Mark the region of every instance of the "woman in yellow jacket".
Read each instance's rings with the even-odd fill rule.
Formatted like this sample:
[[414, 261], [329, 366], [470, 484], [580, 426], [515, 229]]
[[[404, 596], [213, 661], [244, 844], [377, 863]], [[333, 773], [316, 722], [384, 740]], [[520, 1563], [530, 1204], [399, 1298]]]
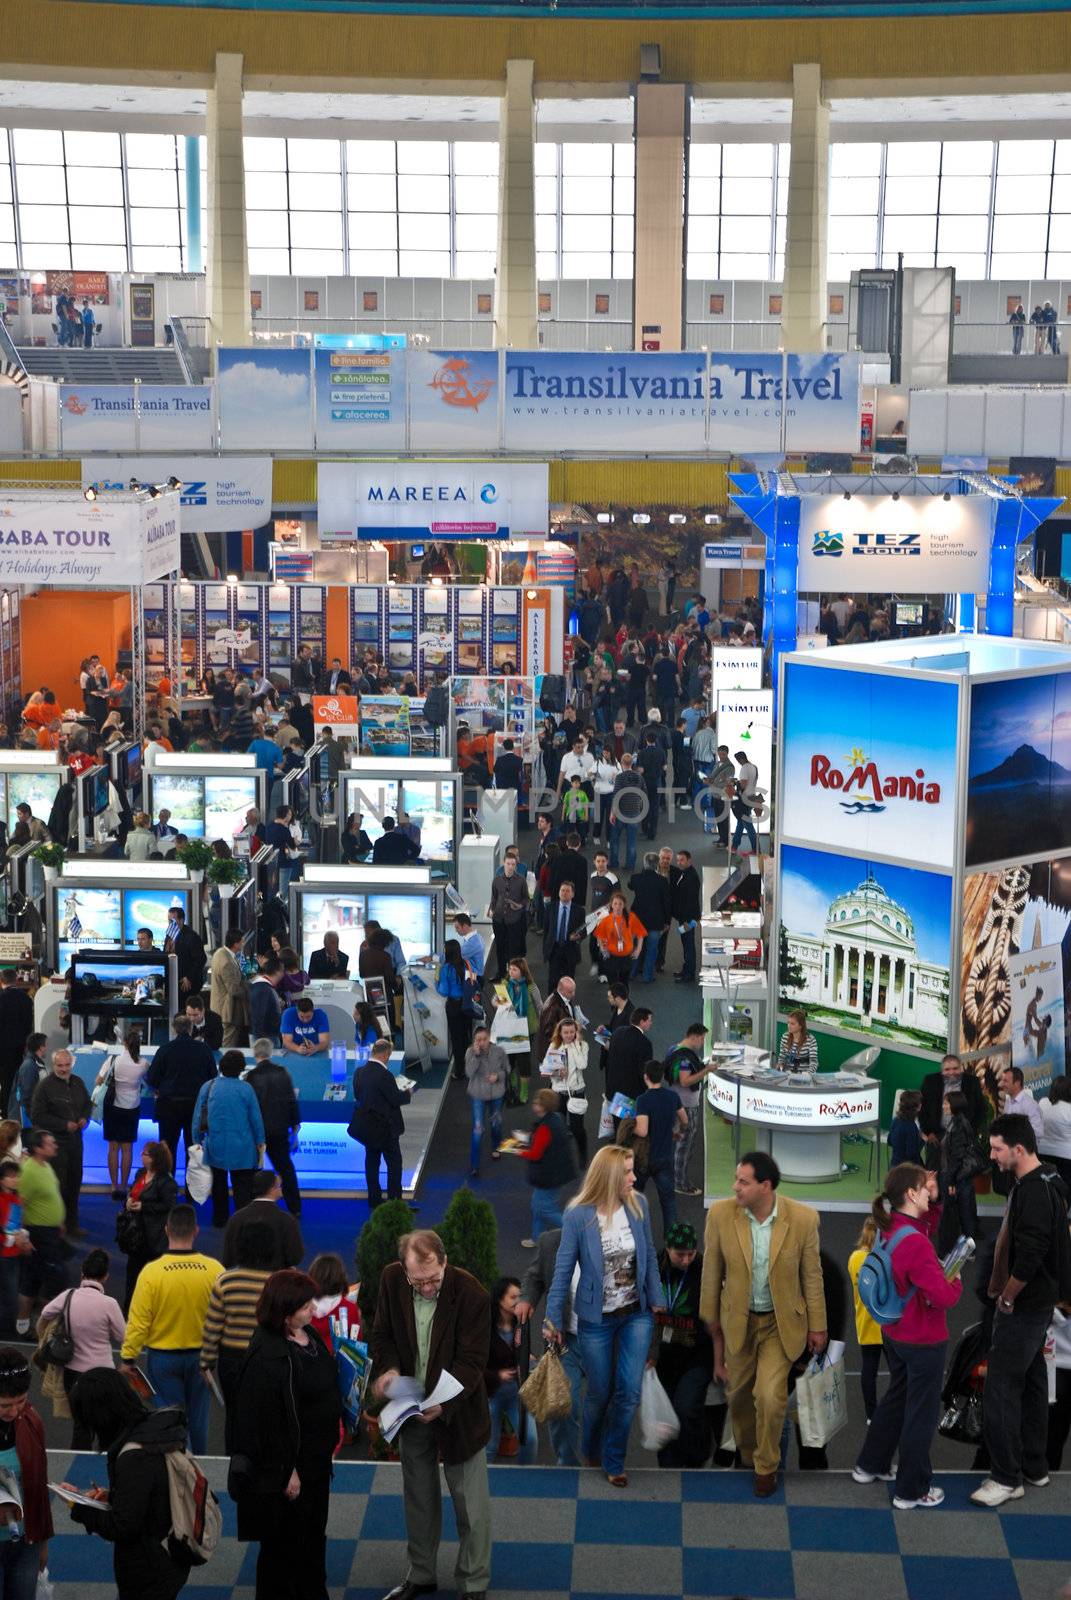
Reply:
[[877, 1377], [882, 1355], [883, 1342], [881, 1326], [873, 1320], [860, 1298], [858, 1290], [858, 1281], [861, 1268], [874, 1243], [877, 1225], [869, 1215], [864, 1222], [856, 1247], [848, 1260], [848, 1273], [852, 1286], [857, 1336], [861, 1353], [861, 1384], [866, 1418], [869, 1423], [877, 1404]]
[[641, 951], [647, 930], [635, 914], [629, 910], [623, 893], [615, 891], [611, 896], [605, 913], [594, 929], [594, 936], [601, 952], [603, 972], [609, 983], [619, 982], [628, 983], [634, 963]]

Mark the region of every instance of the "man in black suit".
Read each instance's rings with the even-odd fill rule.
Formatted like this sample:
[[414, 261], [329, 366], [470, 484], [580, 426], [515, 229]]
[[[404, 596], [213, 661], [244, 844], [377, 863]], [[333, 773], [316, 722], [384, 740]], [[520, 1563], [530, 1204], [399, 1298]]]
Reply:
[[387, 1171], [387, 1199], [402, 1199], [402, 1160], [400, 1138], [405, 1128], [400, 1108], [410, 1102], [411, 1092], [400, 1088], [388, 1065], [392, 1047], [387, 1040], [373, 1045], [369, 1061], [355, 1072], [353, 1084], [355, 1109], [347, 1130], [349, 1136], [364, 1145], [367, 1195], [370, 1209], [375, 1209], [383, 1200], [379, 1174], [381, 1160], [385, 1159]]
[[332, 660], [330, 668], [321, 675], [320, 692], [333, 695], [342, 693], [349, 694], [352, 689], [352, 679], [350, 674], [343, 666], [340, 658], [336, 657]]
[[563, 976], [573, 977], [580, 959], [585, 917], [583, 908], [574, 898], [572, 882], [562, 882], [558, 892], [558, 900], [548, 907], [543, 939], [543, 954], [548, 966], [548, 985], [553, 990]]
[[632, 1012], [628, 1025], [613, 1031], [607, 1054], [606, 1079], [606, 1097], [609, 1102], [619, 1093], [634, 1101], [645, 1089], [644, 1069], [653, 1058], [653, 1049], [649, 1036], [653, 1015], [647, 1007], [636, 1007]]
[[670, 891], [672, 915], [677, 922], [682, 946], [682, 970], [674, 977], [677, 982], [696, 982], [696, 925], [701, 917], [701, 884], [690, 850], [682, 849], [677, 851], [675, 864], [670, 870]]
[[203, 993], [188, 995], [185, 1006], [185, 1014], [190, 1023], [190, 1035], [194, 1040], [202, 1042], [212, 1051], [221, 1050], [223, 1046], [223, 1026], [221, 1017], [207, 1006]]
[[221, 1259], [225, 1268], [232, 1268], [242, 1264], [241, 1235], [249, 1224], [267, 1225], [272, 1235], [275, 1249], [273, 1271], [296, 1267], [303, 1259], [305, 1248], [300, 1228], [295, 1215], [281, 1209], [278, 1203], [282, 1197], [282, 1181], [277, 1172], [268, 1169], [254, 1172], [252, 1182], [253, 1201], [237, 1210], [229, 1219], [223, 1233]]
[[309, 980], [345, 979], [348, 973], [348, 956], [340, 949], [338, 934], [332, 931], [324, 933], [324, 942], [322, 947], [311, 954], [309, 964]]
[[633, 874], [629, 881], [629, 887], [633, 894], [632, 910], [647, 930], [641, 979], [646, 984], [654, 981], [659, 938], [663, 930], [667, 930], [671, 919], [671, 882], [658, 871], [658, 855], [653, 852], [646, 852], [642, 870]]
[[24, 1057], [26, 1040], [34, 1029], [34, 1015], [33, 1002], [26, 989], [19, 986], [17, 969], [12, 966], [4, 968], [0, 974], [0, 1107], [6, 1113], [16, 1075]]
[[200, 992], [206, 965], [206, 954], [203, 942], [194, 930], [186, 925], [185, 910], [176, 906], [169, 909], [169, 923], [163, 946], [165, 955], [175, 954], [177, 960], [178, 980], [180, 994], [187, 995]]
[[928, 1149], [924, 1152], [928, 1166], [936, 1168], [939, 1163], [939, 1148], [944, 1131], [942, 1101], [948, 1093], [957, 1090], [963, 1093], [967, 1101], [967, 1116], [976, 1134], [980, 1134], [984, 1123], [984, 1100], [981, 1084], [976, 1074], [969, 1068], [965, 1069], [958, 1056], [949, 1053], [943, 1057], [940, 1070], [926, 1076], [921, 1084], [922, 1103], [919, 1116], [919, 1126]]
[[398, 829], [395, 818], [391, 816], [384, 816], [382, 823], [383, 832], [373, 845], [372, 862], [377, 865], [408, 865], [420, 859], [420, 847], [405, 833]]
[[504, 739], [501, 753], [496, 760], [494, 766], [494, 777], [496, 788], [500, 790], [512, 789], [518, 792], [522, 789], [523, 769], [521, 758], [516, 754], [513, 739]]
[[314, 657], [311, 646], [304, 644], [299, 648], [297, 656], [291, 662], [291, 688], [302, 694], [312, 695], [315, 691], [320, 675], [320, 664]]
[[578, 833], [572, 831], [567, 834], [564, 847], [552, 862], [550, 873], [550, 898], [552, 902], [557, 899], [561, 885], [567, 882], [573, 885], [575, 899], [582, 911], [586, 906], [587, 887], [590, 871], [588, 863], [580, 849], [581, 840]]
[[172, 1020], [173, 1037], [157, 1049], [147, 1071], [146, 1082], [155, 1095], [159, 1138], [170, 1150], [174, 1166], [178, 1165], [178, 1143], [180, 1135], [184, 1138], [187, 1157], [192, 1142], [192, 1119], [197, 1096], [203, 1084], [216, 1077], [216, 1063], [211, 1051], [202, 1039], [193, 1040], [191, 1016], [179, 1015]]

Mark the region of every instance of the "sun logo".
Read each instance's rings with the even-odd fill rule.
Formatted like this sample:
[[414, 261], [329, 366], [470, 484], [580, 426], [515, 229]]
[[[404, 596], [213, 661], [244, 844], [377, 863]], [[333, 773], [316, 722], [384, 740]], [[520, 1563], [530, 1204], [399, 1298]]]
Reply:
[[79, 400], [78, 396], [73, 394], [66, 397], [63, 403], [65, 410], [72, 414], [77, 415], [84, 414], [87, 410], [87, 406]]
[[853, 768], [865, 765], [866, 761], [865, 751], [859, 746], [853, 747], [845, 763]]
[[438, 391], [444, 403], [456, 407], [477, 410], [490, 394], [494, 386], [494, 379], [479, 380], [469, 383], [470, 362], [462, 357], [455, 357], [445, 362], [435, 374], [429, 386]]

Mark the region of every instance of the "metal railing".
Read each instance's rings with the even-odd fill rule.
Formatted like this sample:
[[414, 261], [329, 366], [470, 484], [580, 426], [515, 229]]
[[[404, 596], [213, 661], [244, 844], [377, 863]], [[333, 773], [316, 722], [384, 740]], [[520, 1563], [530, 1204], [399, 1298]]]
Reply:
[[26, 374], [26, 369], [21, 355], [13, 341], [2, 317], [0, 317], [0, 359], [17, 371]]
[[1063, 331], [1058, 323], [1036, 327], [1030, 324], [1016, 326], [1007, 322], [969, 321], [954, 319], [952, 334], [952, 353], [956, 355], [1016, 355], [1059, 356], [1064, 353]]

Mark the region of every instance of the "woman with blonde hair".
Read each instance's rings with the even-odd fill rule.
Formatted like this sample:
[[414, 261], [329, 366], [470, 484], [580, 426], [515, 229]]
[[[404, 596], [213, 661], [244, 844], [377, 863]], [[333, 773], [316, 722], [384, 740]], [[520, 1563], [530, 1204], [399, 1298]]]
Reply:
[[566, 1210], [544, 1324], [547, 1335], [560, 1343], [564, 1300], [578, 1263], [581, 1271], [573, 1303], [578, 1322], [578, 1345], [587, 1383], [582, 1429], [582, 1454], [588, 1465], [600, 1465], [613, 1487], [628, 1486], [624, 1465], [631, 1424], [640, 1401], [641, 1385], [652, 1336], [654, 1310], [666, 1307], [646, 1202], [636, 1191], [632, 1152], [621, 1146], [606, 1146], [596, 1151], [581, 1189]]
[[859, 1297], [858, 1282], [860, 1270], [875, 1241], [878, 1227], [872, 1215], [868, 1215], [864, 1220], [855, 1248], [849, 1257], [847, 1271], [852, 1286], [856, 1328], [861, 1356], [860, 1380], [866, 1418], [868, 1423], [877, 1407], [877, 1379], [883, 1347], [882, 1328], [874, 1320]]
[[145, 862], [159, 847], [159, 843], [151, 829], [151, 818], [142, 810], [133, 815], [133, 826], [128, 834], [124, 847], [124, 855], [133, 862]]

